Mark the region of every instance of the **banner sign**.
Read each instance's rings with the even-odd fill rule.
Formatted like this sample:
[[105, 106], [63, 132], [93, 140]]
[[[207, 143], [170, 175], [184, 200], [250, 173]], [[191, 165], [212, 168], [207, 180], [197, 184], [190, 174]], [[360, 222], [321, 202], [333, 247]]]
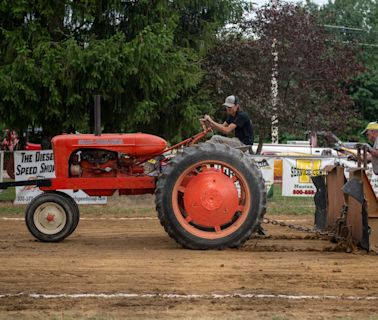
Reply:
[[264, 179], [265, 181], [265, 186], [268, 193], [274, 183], [274, 165], [275, 157], [254, 156], [253, 157], [253, 158], [257, 166], [261, 171]]
[[[53, 151], [51, 150], [40, 150], [38, 151], [14, 151], [15, 175], [15, 181], [30, 180], [49, 178], [55, 178]], [[59, 190], [66, 193], [72, 197], [78, 204], [107, 204], [107, 197], [99, 196], [89, 196], [84, 192], [80, 190], [76, 192], [72, 190]], [[16, 187], [16, 196], [14, 204], [28, 204], [33, 198], [42, 193], [42, 192], [37, 186], [22, 186], [20, 187]]]
[[[376, 196], [378, 197], [378, 175], [374, 174], [372, 164], [371, 162], [367, 164], [367, 169], [365, 172], [368, 179], [369, 180], [374, 191]], [[356, 168], [358, 163], [354, 161], [341, 159], [341, 160], [337, 162], [345, 168], [344, 172], [347, 179], [349, 179], [349, 172], [351, 168]]]
[[315, 157], [308, 158], [306, 157], [296, 158], [284, 157], [283, 160], [282, 187], [282, 196], [305, 196], [309, 197], [314, 195], [316, 192], [316, 188], [312, 182], [311, 176], [326, 175], [324, 168], [329, 165], [333, 165], [335, 161], [335, 158]]
[[368, 165], [368, 170], [366, 172], [368, 179], [369, 179], [376, 196], [377, 198], [378, 196], [378, 175], [374, 174], [371, 163], [369, 168], [369, 166]]

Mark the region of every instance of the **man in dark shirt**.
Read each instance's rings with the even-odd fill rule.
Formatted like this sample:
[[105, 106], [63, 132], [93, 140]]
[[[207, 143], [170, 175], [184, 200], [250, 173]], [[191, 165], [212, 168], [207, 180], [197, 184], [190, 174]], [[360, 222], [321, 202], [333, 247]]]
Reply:
[[[204, 129], [209, 126], [218, 130], [227, 135], [235, 131], [235, 137], [233, 138], [217, 135], [212, 136], [210, 140], [212, 142], [221, 143], [226, 144], [232, 147], [242, 147], [246, 145], [253, 145], [254, 137], [253, 129], [251, 121], [249, 117], [245, 111], [241, 111], [239, 103], [238, 97], [234, 95], [229, 95], [225, 100], [224, 106], [226, 107], [227, 115], [226, 121], [222, 124], [215, 122], [209, 115], [205, 115], [200, 121]], [[266, 231], [261, 227], [260, 223], [257, 229], [257, 233], [261, 235], [266, 235]]]
[[206, 115], [200, 120], [203, 125], [209, 125], [213, 128], [218, 130], [227, 135], [235, 131], [235, 138], [226, 137], [218, 135], [214, 135], [210, 140], [212, 142], [222, 143], [227, 144], [233, 147], [241, 147], [247, 145], [253, 145], [254, 136], [252, 124], [250, 119], [246, 112], [241, 111], [238, 99], [236, 95], [230, 95], [225, 99], [225, 103], [223, 104], [226, 108], [227, 114], [227, 119], [223, 124], [215, 122], [209, 115]]

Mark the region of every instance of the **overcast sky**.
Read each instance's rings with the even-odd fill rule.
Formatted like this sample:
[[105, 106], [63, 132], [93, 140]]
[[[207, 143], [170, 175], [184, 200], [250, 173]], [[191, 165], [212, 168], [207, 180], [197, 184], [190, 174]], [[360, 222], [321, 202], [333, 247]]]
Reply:
[[[251, 1], [259, 5], [263, 5], [268, 3], [271, 1], [269, 0], [253, 0]], [[311, 0], [315, 3], [319, 5], [323, 5], [329, 2], [327, 1], [329, 0]], [[292, 3], [302, 2], [299, 0], [287, 0], [287, 2], [294, 2]], [[305, 2], [304, 0], [303, 2]]]

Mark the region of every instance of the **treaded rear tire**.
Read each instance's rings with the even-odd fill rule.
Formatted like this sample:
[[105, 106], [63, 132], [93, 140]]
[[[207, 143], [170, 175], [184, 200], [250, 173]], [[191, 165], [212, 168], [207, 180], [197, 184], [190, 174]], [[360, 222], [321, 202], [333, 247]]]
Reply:
[[[266, 210], [266, 194], [264, 181], [261, 173], [252, 158], [241, 152], [226, 145], [207, 142], [184, 149], [171, 159], [157, 181], [156, 190], [156, 207], [160, 222], [169, 236], [185, 248], [196, 249], [221, 249], [239, 247], [254, 233], [262, 220]], [[239, 185], [248, 199], [243, 200], [247, 204], [240, 215], [242, 219], [242, 223], [238, 225], [232, 222], [223, 229], [219, 228], [213, 232], [199, 228], [199, 230], [186, 215], [188, 211], [183, 204], [186, 192], [192, 192], [180, 186], [180, 182], [195, 176], [190, 173], [197, 171], [196, 165], [202, 166], [207, 165], [211, 168], [220, 164], [221, 168], [227, 167], [238, 176]], [[177, 191], [181, 187], [183, 194]]]

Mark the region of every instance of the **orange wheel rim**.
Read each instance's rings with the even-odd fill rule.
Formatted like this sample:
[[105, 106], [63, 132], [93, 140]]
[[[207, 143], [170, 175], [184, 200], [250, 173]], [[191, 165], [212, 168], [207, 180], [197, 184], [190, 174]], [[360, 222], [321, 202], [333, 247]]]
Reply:
[[251, 207], [250, 192], [247, 181], [237, 169], [222, 161], [214, 160], [209, 160], [196, 163], [180, 174], [173, 189], [172, 196], [173, 211], [176, 218], [182, 227], [190, 233], [196, 236], [207, 239], [216, 239], [225, 237], [235, 232], [246, 220]]

